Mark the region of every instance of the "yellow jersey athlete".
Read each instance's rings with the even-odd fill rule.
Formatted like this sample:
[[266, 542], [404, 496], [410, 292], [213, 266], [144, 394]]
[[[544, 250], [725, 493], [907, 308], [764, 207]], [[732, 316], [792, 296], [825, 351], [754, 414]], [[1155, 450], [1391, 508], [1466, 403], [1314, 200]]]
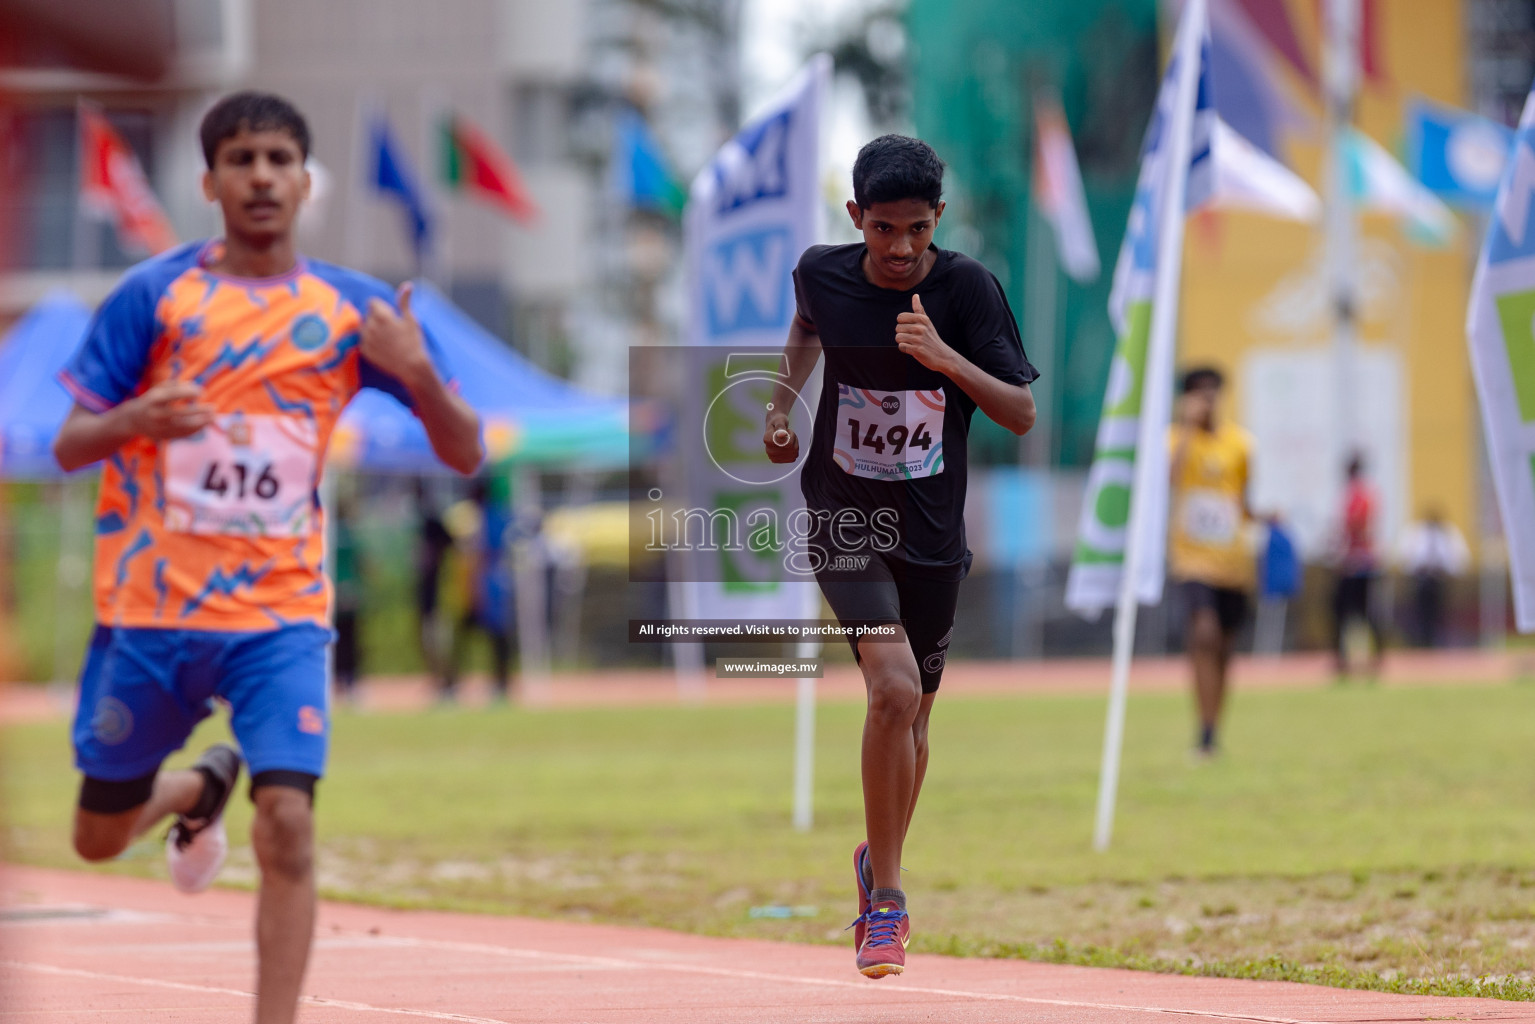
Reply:
[[1185, 372], [1177, 422], [1171, 427], [1169, 572], [1181, 585], [1188, 612], [1186, 640], [1193, 671], [1199, 721], [1198, 754], [1209, 757], [1216, 750], [1216, 732], [1224, 700], [1233, 639], [1248, 615], [1248, 595], [1254, 583], [1254, 563], [1245, 528], [1251, 516], [1247, 496], [1252, 439], [1245, 430], [1218, 417], [1218, 403], [1223, 383], [1222, 373], [1212, 367], [1198, 367]]

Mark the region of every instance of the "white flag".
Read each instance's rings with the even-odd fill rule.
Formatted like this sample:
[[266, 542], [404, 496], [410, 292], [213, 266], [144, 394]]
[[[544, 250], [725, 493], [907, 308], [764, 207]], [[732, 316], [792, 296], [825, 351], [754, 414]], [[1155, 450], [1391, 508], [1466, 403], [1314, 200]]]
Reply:
[[1320, 198], [1304, 180], [1249, 141], [1224, 121], [1216, 117], [1213, 130], [1214, 166], [1214, 185], [1207, 202], [1208, 207], [1259, 213], [1278, 218], [1307, 222], [1320, 220], [1322, 206]]
[[[684, 252], [687, 275], [687, 342], [684, 394], [690, 395], [679, 432], [687, 504], [707, 517], [713, 531], [717, 522], [734, 524], [733, 536], [747, 536], [753, 515], [770, 513], [781, 524], [804, 506], [796, 474], [768, 462], [762, 450], [763, 411], [781, 374], [779, 357], [796, 310], [792, 273], [803, 250], [824, 240], [824, 204], [820, 176], [821, 119], [833, 63], [825, 54], [816, 56], [759, 115], [727, 140], [692, 182], [684, 220]], [[729, 544], [686, 548], [685, 618], [805, 619], [817, 617], [820, 591], [809, 574], [792, 575], [782, 553]], [[809, 444], [818, 377], [813, 375], [790, 418], [806, 449]]]
[[1447, 245], [1456, 233], [1458, 222], [1449, 207], [1413, 176], [1381, 146], [1362, 132], [1350, 129], [1344, 137], [1351, 194], [1362, 209], [1398, 215], [1417, 236], [1429, 244], [1439, 246]]
[[[1172, 345], [1162, 345], [1161, 366], [1149, 362], [1153, 300], [1160, 274], [1180, 275], [1181, 259], [1159, 268], [1158, 226], [1169, 192], [1182, 194], [1189, 207], [1205, 201], [1215, 192], [1212, 139], [1215, 121], [1209, 93], [1207, 20], [1189, 16], [1190, 6], [1181, 22], [1171, 61], [1162, 79], [1153, 116], [1144, 140], [1135, 198], [1115, 268], [1109, 306], [1117, 337], [1079, 528], [1079, 536], [1067, 583], [1065, 605], [1081, 614], [1095, 616], [1117, 603], [1127, 543], [1138, 545], [1135, 593], [1141, 604], [1160, 602], [1164, 583], [1167, 501], [1167, 445], [1154, 443], [1139, 453], [1140, 439], [1165, 437], [1171, 413]], [[1171, 155], [1176, 111], [1192, 104], [1186, 167], [1174, 169]], [[1180, 69], [1189, 61], [1199, 61], [1192, 98], [1179, 92]], [[1131, 496], [1138, 475], [1149, 489], [1137, 502], [1144, 511], [1131, 524]], [[1137, 473], [1139, 456], [1150, 463]], [[1176, 303], [1177, 288], [1165, 289]]]
[[1467, 331], [1472, 366], [1482, 409], [1490, 461], [1509, 554], [1517, 626], [1520, 632], [1535, 632], [1535, 201], [1535, 92], [1527, 100], [1515, 138], [1514, 149], [1503, 176], [1475, 274], [1468, 310]]
[[[1320, 215], [1320, 199], [1297, 175], [1258, 149], [1218, 118], [1211, 102], [1208, 22], [1185, 14], [1145, 140], [1135, 199], [1115, 268], [1109, 308], [1118, 337], [1109, 377], [1066, 595], [1067, 608], [1093, 617], [1116, 604], [1128, 540], [1138, 545], [1135, 593], [1143, 605], [1160, 602], [1164, 586], [1168, 484], [1166, 435], [1171, 416], [1174, 345], [1160, 346], [1150, 361], [1153, 299], [1159, 275], [1171, 274], [1174, 285], [1163, 292], [1175, 303], [1182, 258], [1173, 255], [1169, 266], [1158, 267], [1158, 226], [1165, 195], [1180, 188], [1176, 180], [1167, 189], [1174, 108], [1192, 101], [1177, 94], [1179, 60], [1199, 60], [1188, 140], [1189, 161], [1182, 191], [1185, 213], [1206, 207], [1249, 210], [1287, 219], [1310, 220]], [[1151, 464], [1138, 478], [1146, 482], [1145, 512], [1130, 523], [1131, 494], [1140, 454]], [[1157, 438], [1146, 453], [1137, 452], [1140, 439]]]
[[1043, 94], [1036, 97], [1034, 108], [1036, 135], [1033, 197], [1036, 207], [1054, 228], [1060, 265], [1074, 280], [1084, 283], [1097, 279], [1100, 271], [1100, 259], [1086, 202], [1080, 171], [1068, 125], [1058, 102], [1053, 95]]

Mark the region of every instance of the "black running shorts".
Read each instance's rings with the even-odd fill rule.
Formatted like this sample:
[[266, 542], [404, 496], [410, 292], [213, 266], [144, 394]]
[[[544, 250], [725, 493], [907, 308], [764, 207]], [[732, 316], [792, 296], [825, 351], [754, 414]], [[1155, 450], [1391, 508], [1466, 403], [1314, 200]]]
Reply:
[[[912, 573], [902, 560], [868, 549], [856, 555], [843, 555], [816, 574], [820, 587], [842, 627], [850, 628], [896, 623], [903, 625], [919, 669], [923, 694], [938, 691], [952, 634], [960, 580], [938, 580]], [[848, 636], [856, 659], [859, 655], [857, 635]]]
[[1239, 589], [1213, 586], [1202, 582], [1189, 580], [1182, 583], [1184, 597], [1190, 618], [1198, 609], [1209, 608], [1215, 611], [1223, 634], [1229, 637], [1237, 632], [1249, 617], [1249, 600], [1245, 591]]

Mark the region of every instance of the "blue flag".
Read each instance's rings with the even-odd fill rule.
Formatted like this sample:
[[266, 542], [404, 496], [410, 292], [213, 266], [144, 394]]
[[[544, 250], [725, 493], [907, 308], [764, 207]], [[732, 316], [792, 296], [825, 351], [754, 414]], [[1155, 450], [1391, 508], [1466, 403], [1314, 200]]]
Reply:
[[372, 155], [368, 183], [374, 189], [393, 198], [401, 204], [405, 212], [414, 250], [418, 263], [423, 262], [429, 246], [432, 225], [422, 189], [391, 132], [387, 120], [381, 114], [373, 120], [370, 134]]
[[634, 109], [625, 109], [619, 116], [615, 131], [615, 147], [613, 157], [613, 187], [618, 196], [631, 206], [653, 210], [675, 216], [681, 213], [687, 198], [686, 191], [673, 175], [661, 146], [644, 118]]
[[1411, 172], [1428, 188], [1447, 201], [1468, 207], [1490, 209], [1496, 197], [1498, 185], [1513, 144], [1513, 133], [1503, 125], [1467, 111], [1419, 100], [1412, 103], [1407, 114], [1407, 161]]

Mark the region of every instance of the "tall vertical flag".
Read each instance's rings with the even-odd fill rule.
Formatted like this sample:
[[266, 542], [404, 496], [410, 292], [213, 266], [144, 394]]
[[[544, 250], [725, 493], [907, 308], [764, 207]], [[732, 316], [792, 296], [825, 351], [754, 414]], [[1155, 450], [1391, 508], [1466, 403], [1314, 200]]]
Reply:
[[1517, 628], [1522, 632], [1535, 632], [1535, 92], [1532, 88], [1515, 134], [1513, 151], [1503, 175], [1473, 281], [1467, 316], [1467, 333], [1473, 371], [1480, 401], [1496, 494], [1507, 539]]
[[1168, 482], [1167, 432], [1171, 408], [1172, 377], [1185, 209], [1207, 198], [1214, 188], [1212, 139], [1215, 121], [1208, 88], [1209, 38], [1205, 0], [1190, 0], [1184, 7], [1170, 64], [1162, 82], [1145, 142], [1135, 199], [1115, 272], [1109, 307], [1119, 335], [1081, 523], [1081, 536], [1068, 580], [1067, 605], [1081, 611], [1115, 605], [1113, 665], [1094, 832], [1095, 849], [1108, 848], [1116, 802], [1129, 672], [1139, 602], [1153, 603], [1160, 599], [1163, 583]]
[[[824, 203], [820, 186], [822, 113], [831, 77], [831, 58], [817, 54], [759, 115], [728, 140], [693, 180], [683, 223], [688, 344], [684, 393], [696, 396], [681, 434], [694, 447], [683, 452], [685, 498], [691, 507], [737, 515], [744, 524], [767, 514], [784, 524], [804, 508], [794, 469], [768, 464], [762, 446], [763, 417], [782, 366], [779, 357], [796, 310], [792, 274], [801, 252], [824, 238]], [[811, 619], [818, 617], [820, 596], [814, 580], [790, 572], [788, 552], [771, 544], [696, 552], [710, 567], [695, 562], [681, 602], [686, 617]], [[793, 819], [796, 829], [809, 829], [812, 816], [815, 679], [797, 680]], [[813, 382], [790, 417], [807, 445], [815, 393]], [[813, 658], [819, 645], [801, 640], [795, 655]]]
[[404, 212], [418, 268], [425, 266], [431, 244], [432, 220], [424, 191], [393, 134], [386, 118], [380, 113], [372, 118], [369, 130], [369, 155], [366, 184], [400, 204]]
[[[1135, 198], [1115, 268], [1109, 306], [1117, 336], [1066, 596], [1067, 607], [1092, 617], [1117, 604], [1127, 545], [1138, 545], [1134, 589], [1141, 603], [1156, 604], [1163, 592], [1168, 479], [1165, 435], [1170, 419], [1178, 287], [1181, 273], [1181, 248], [1164, 248], [1162, 224], [1171, 224], [1181, 246], [1183, 213], [1205, 208], [1243, 211], [1304, 222], [1318, 220], [1322, 201], [1304, 180], [1258, 148], [1218, 117], [1211, 103], [1208, 28], [1191, 0], [1180, 24], [1178, 46], [1164, 76], [1144, 142]], [[1179, 175], [1169, 171], [1178, 104], [1192, 104], [1187, 131], [1188, 158]], [[1164, 277], [1167, 281], [1168, 344], [1151, 347], [1155, 293]], [[1138, 504], [1143, 514], [1131, 521], [1132, 492], [1140, 485], [1139, 464], [1146, 463], [1146, 499]], [[1195, 65], [1189, 96], [1178, 93], [1180, 59]], [[1184, 199], [1178, 214], [1163, 211], [1168, 194]], [[1137, 460], [1141, 441], [1152, 438], [1146, 460]]]
[[[824, 237], [824, 207], [820, 176], [821, 113], [830, 75], [830, 58], [817, 55], [761, 115], [728, 140], [693, 180], [684, 225], [688, 345], [710, 351], [688, 361], [701, 376], [690, 393], [708, 397], [697, 403], [697, 428], [682, 433], [703, 447], [682, 459], [689, 472], [689, 501], [695, 507], [729, 507], [742, 499], [742, 483], [767, 465], [760, 441], [765, 402], [770, 398], [774, 371], [796, 310], [792, 274], [801, 253]], [[698, 554], [718, 561], [693, 576], [709, 581], [690, 584], [692, 606], [722, 618], [807, 618], [806, 608], [819, 606], [815, 582], [790, 578], [776, 552], [719, 552]], [[771, 507], [781, 523], [803, 502], [795, 474], [779, 480], [752, 484], [748, 493], [753, 507]], [[756, 353], [755, 362], [767, 368], [753, 386], [721, 388], [743, 362], [737, 353]], [[733, 415], [702, 415], [716, 393]], [[790, 414], [797, 431], [808, 437], [810, 422], [800, 422], [801, 411]]]
[[[1211, 197], [1215, 183], [1212, 145], [1215, 117], [1210, 105], [1206, 61], [1208, 38], [1203, 2], [1192, 0], [1185, 7], [1173, 55], [1161, 84], [1154, 112], [1145, 137], [1134, 202], [1115, 268], [1109, 306], [1117, 337], [1066, 596], [1067, 607], [1093, 616], [1117, 603], [1127, 547], [1137, 548], [1134, 591], [1141, 603], [1157, 603], [1163, 590], [1167, 494], [1165, 433], [1170, 420], [1173, 347], [1171, 333], [1175, 329], [1184, 205], [1193, 207]], [[1153, 360], [1148, 360], [1153, 322], [1153, 300], [1161, 282], [1173, 308], [1162, 311], [1169, 329]], [[1189, 155], [1174, 166], [1175, 148]], [[1170, 224], [1179, 246], [1164, 238]], [[1141, 514], [1131, 521], [1132, 502]], [[1170, 202], [1177, 216], [1167, 215]], [[1143, 479], [1147, 490], [1137, 494]]]
[[80, 152], [80, 199], [82, 210], [94, 217], [113, 221], [123, 247], [151, 254], [158, 253], [177, 245], [177, 236], [153, 191], [135, 154], [98, 107], [81, 101], [77, 106]]
[[1100, 260], [1087, 206], [1079, 167], [1068, 125], [1057, 98], [1043, 91], [1035, 96], [1034, 119], [1036, 133], [1033, 198], [1037, 209], [1051, 224], [1056, 238], [1058, 258], [1063, 269], [1077, 282], [1086, 283], [1096, 279], [1100, 270]]
[[440, 124], [440, 170], [443, 180], [448, 187], [494, 206], [512, 218], [525, 224], [538, 219], [539, 209], [515, 164], [486, 133], [464, 118], [449, 114]]

